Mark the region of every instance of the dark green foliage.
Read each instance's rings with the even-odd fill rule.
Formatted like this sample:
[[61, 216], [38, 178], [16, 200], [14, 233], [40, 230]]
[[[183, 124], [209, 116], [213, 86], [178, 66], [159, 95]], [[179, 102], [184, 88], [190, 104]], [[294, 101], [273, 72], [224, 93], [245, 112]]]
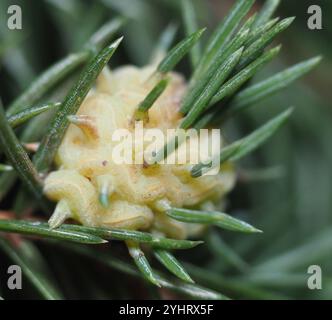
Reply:
[[[203, 34], [207, 9], [205, 1], [157, 1], [153, 4], [142, 0], [134, 1], [96, 1], [93, 7], [79, 0], [66, 9], [59, 5], [43, 5], [43, 10], [49, 13], [61, 37], [55, 46], [62, 46], [67, 41], [75, 51], [52, 65], [33, 80], [30, 64], [37, 70], [41, 70], [39, 38], [28, 38], [29, 42], [4, 36], [0, 50], [3, 67], [9, 79], [4, 86], [12, 100], [5, 109], [0, 105], [0, 204], [2, 210], [0, 218], [0, 253], [21, 266], [24, 274], [42, 299], [73, 298], [76, 285], [71, 278], [75, 276], [73, 265], [79, 261], [80, 272], [87, 276], [79, 280], [91, 297], [131, 298], [132, 294], [126, 285], [127, 276], [143, 280], [146, 287], [151, 284], [169, 289], [181, 296], [203, 299], [251, 298], [255, 299], [330, 298], [332, 273], [327, 272], [332, 265], [329, 258], [332, 246], [331, 235], [331, 178], [330, 165], [332, 158], [330, 143], [331, 114], [325, 106], [324, 97], [311, 92], [307, 86], [290, 86], [293, 82], [317, 66], [321, 57], [312, 58], [279, 71], [282, 57], [276, 57], [281, 47], [267, 48], [292, 22], [294, 18], [274, 19], [273, 15], [280, 0], [267, 0], [258, 12], [248, 17], [248, 13], [259, 7], [261, 2], [252, 0], [231, 1], [233, 7], [212, 33], [210, 28]], [[156, 43], [155, 56], [166, 54], [155, 71], [163, 77], [137, 108], [145, 115], [167, 86], [167, 73], [178, 67], [188, 75], [189, 88], [181, 104], [181, 111], [185, 117], [180, 127], [188, 129], [225, 125], [225, 137], [235, 136], [220, 152], [220, 163], [242, 160], [238, 166], [258, 166], [251, 170], [258, 173], [262, 164], [280, 163], [286, 166], [285, 178], [270, 182], [260, 179], [254, 183], [240, 184], [225, 210], [231, 214], [208, 210], [170, 208], [165, 214], [176, 220], [207, 225], [206, 244], [198, 246], [202, 241], [172, 239], [147, 232], [89, 227], [69, 224], [51, 230], [44, 221], [48, 207], [42, 194], [43, 175], [49, 171], [68, 124], [67, 116], [76, 113], [99, 73], [117, 48], [119, 41], [107, 45], [116, 33], [125, 33], [125, 45], [112, 60], [112, 66], [130, 62], [128, 56], [142, 62], [151, 44]], [[291, 60], [297, 61], [325, 49], [306, 51], [316, 40], [306, 43], [307, 30], [299, 29], [284, 46], [284, 55], [295, 52]], [[318, 293], [306, 289], [306, 269], [311, 263], [324, 266], [324, 290]], [[259, 149], [259, 158], [253, 153], [248, 163], [244, 158], [266, 142], [290, 117], [291, 108], [279, 114], [278, 110], [297, 103], [296, 117], [275, 141]], [[178, 20], [164, 28], [157, 17], [172, 12], [171, 23], [175, 16], [182, 16], [185, 33], [179, 26], [177, 44], [173, 46]], [[32, 162], [22, 145], [26, 142], [39, 142], [43, 136], [41, 146]], [[137, 268], [117, 257], [124, 241]], [[163, 275], [149, 262], [153, 257], [181, 281]], [[191, 169], [191, 176], [199, 178], [211, 164], [198, 164]], [[264, 110], [271, 119], [262, 126], [264, 119], [252, 108], [264, 100]], [[93, 274], [102, 264], [113, 269], [97, 281]], [[315, 90], [322, 91], [325, 76], [323, 71], [315, 78]], [[20, 205], [26, 208], [21, 220], [13, 220], [12, 213]], [[294, 4], [285, 1], [282, 10], [294, 16]], [[13, 88], [13, 83], [27, 88], [19, 96]], [[13, 187], [18, 178], [22, 183], [21, 195]], [[259, 230], [242, 221], [251, 221], [265, 232], [255, 236]], [[60, 275], [61, 283], [53, 283], [51, 272]], [[15, 245], [8, 233], [16, 233], [20, 244]], [[268, 71], [260, 72], [258, 82], [250, 82], [265, 65]], [[283, 89], [287, 92], [273, 99], [266, 99]], [[30, 15], [26, 16], [27, 27], [34, 28]], [[75, 28], [72, 33], [64, 34], [64, 26]], [[187, 72], [185, 60], [189, 56], [191, 71]], [[30, 210], [35, 222], [25, 219]], [[14, 73], [16, 61], [23, 71]], [[6, 0], [0, 6], [1, 11], [6, 12]], [[109, 22], [102, 18], [110, 14], [113, 19]], [[97, 25], [102, 28], [90, 36]], [[225, 232], [221, 229], [253, 234]], [[91, 262], [80, 263], [83, 256]], [[249, 131], [253, 133], [243, 137], [239, 135]], [[192, 278], [207, 288], [194, 284]], [[161, 152], [160, 161], [168, 154]], [[36, 208], [41, 206], [45, 208], [44, 213]], [[268, 65], [274, 59], [279, 63]], [[55, 264], [47, 259], [53, 256]], [[239, 169], [239, 182], [243, 178]], [[119, 12], [127, 17], [118, 17]], [[30, 191], [25, 198], [20, 196]], [[319, 42], [327, 43], [326, 38]]]

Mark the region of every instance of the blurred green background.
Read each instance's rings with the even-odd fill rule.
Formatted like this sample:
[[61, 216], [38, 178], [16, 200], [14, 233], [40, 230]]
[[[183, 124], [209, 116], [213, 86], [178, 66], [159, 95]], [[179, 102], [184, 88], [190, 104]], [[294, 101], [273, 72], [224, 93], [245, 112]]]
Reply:
[[[291, 27], [277, 39], [283, 44], [281, 56], [258, 74], [254, 81], [275, 73], [295, 63], [322, 54], [323, 60], [315, 70], [285, 90], [232, 119], [225, 128], [225, 134], [228, 139], [235, 139], [251, 131], [280, 111], [290, 106], [296, 106], [290, 122], [263, 147], [240, 163], [238, 185], [229, 198], [228, 211], [243, 218], [264, 231], [262, 235], [241, 235], [213, 230], [207, 237], [207, 245], [181, 254], [181, 259], [187, 261], [189, 270], [198, 283], [229, 295], [234, 298], [281, 298], [332, 299], [332, 150], [331, 146], [332, 128], [331, 90], [332, 56], [331, 28], [332, 14], [332, 4], [331, 0], [299, 1], [289, 1], [283, 0], [275, 16], [297, 16]], [[111, 67], [127, 63], [141, 65], [148, 63], [162, 30], [171, 22], [178, 26], [177, 39], [181, 39], [184, 35], [181, 17], [180, 2], [176, 0], [104, 0], [94, 1], [72, 0], [49, 0], [17, 1], [1, 0], [0, 5], [0, 95], [5, 105], [9, 104], [40, 72], [67, 54], [81, 48], [93, 32], [110, 18], [120, 15], [128, 17], [128, 23], [123, 29], [125, 40], [118, 53], [112, 58]], [[41, 251], [51, 263], [53, 272], [68, 298], [119, 298], [172, 297], [163, 292], [150, 292], [145, 287], [133, 292], [129, 289], [137, 285], [128, 280], [123, 286], [117, 272], [101, 269], [93, 263], [86, 261], [85, 269], [78, 273], [89, 272], [90, 279], [98, 289], [98, 294], [91, 289], [70, 289], [68, 282], [79, 282], [79, 275], [72, 276], [69, 271], [80, 263], [77, 259], [67, 259], [65, 265], [58, 262], [66, 259], [66, 254], [57, 249], [50, 251], [40, 243]], [[193, 0], [197, 9], [200, 26], [207, 26], [210, 31], [222, 18], [235, 1], [229, 0]], [[21, 5], [23, 13], [23, 30], [11, 31], [6, 27], [7, 9], [10, 4]], [[310, 4], [319, 4], [323, 12], [323, 30], [309, 30], [307, 26], [307, 10]], [[320, 265], [323, 274], [322, 290], [310, 290], [307, 286], [308, 275], [307, 270], [310, 265]], [[187, 58], [177, 69], [188, 75], [189, 65]], [[12, 203], [8, 199], [0, 203], [0, 208], [7, 209]], [[23, 298], [22, 293], [10, 293], [16, 298]], [[122, 255], [121, 248], [114, 247], [116, 254]], [[256, 1], [256, 8], [260, 7], [263, 1]], [[113, 284], [109, 290], [108, 281]], [[207, 271], [202, 273], [200, 268]]]

